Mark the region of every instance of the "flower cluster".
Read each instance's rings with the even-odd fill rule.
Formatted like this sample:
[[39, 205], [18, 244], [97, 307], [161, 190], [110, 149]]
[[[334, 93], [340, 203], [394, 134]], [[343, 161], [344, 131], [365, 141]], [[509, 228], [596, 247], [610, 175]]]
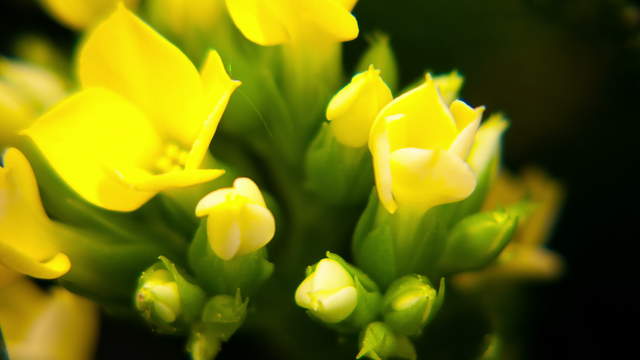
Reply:
[[[398, 72], [388, 37], [375, 35], [349, 83], [341, 67], [341, 43], [359, 36], [353, 0], [74, 1], [45, 0], [42, 5], [63, 23], [85, 34], [72, 61], [0, 60], [0, 145], [3, 151], [0, 172], [0, 322], [12, 357], [49, 355], [54, 359], [81, 359], [90, 356], [95, 328], [95, 309], [90, 300], [112, 313], [147, 322], [153, 331], [187, 338], [187, 350], [194, 359], [213, 359], [250, 318], [246, 331], [258, 331], [286, 358], [308, 358], [326, 344], [313, 342], [316, 325], [301, 318], [291, 299], [313, 319], [349, 339], [354, 357], [416, 359], [424, 330], [446, 307], [447, 284], [454, 284], [451, 297], [505, 278], [548, 278], [559, 272], [561, 259], [541, 247], [550, 223], [534, 205], [539, 200], [548, 215], [558, 204], [559, 190], [541, 200], [520, 190], [507, 201], [495, 194], [504, 186], [500, 169], [501, 139], [508, 121], [496, 113], [483, 122], [484, 107], [472, 107], [458, 97], [464, 79], [456, 72], [438, 75], [428, 73], [412, 89], [397, 91]], [[41, 291], [22, 275], [57, 281], [51, 293]], [[73, 63], [78, 83], [59, 69]]]

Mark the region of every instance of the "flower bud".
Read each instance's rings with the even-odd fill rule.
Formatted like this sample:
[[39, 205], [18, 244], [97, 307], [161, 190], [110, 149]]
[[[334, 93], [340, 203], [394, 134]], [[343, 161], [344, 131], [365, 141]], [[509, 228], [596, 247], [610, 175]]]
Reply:
[[199, 282], [209, 293], [234, 295], [238, 289], [247, 296], [255, 293], [260, 287], [262, 283], [270, 277], [273, 271], [273, 264], [268, 261], [265, 247], [245, 255], [236, 256], [229, 260], [225, 260], [218, 256], [211, 247], [207, 220], [203, 220], [200, 225], [191, 243], [188, 254], [188, 259], [190, 267], [194, 272]]
[[195, 325], [192, 330], [187, 348], [189, 352], [194, 360], [204, 360], [213, 359], [220, 350], [222, 343], [228, 340], [243, 323], [247, 312], [248, 298], [243, 301], [238, 290], [235, 296], [225, 295], [218, 295], [211, 298], [204, 307], [202, 313], [200, 322]]
[[275, 221], [273, 215], [266, 206], [260, 190], [254, 182], [247, 178], [239, 178], [234, 181], [233, 187], [220, 189], [210, 193], [199, 202], [196, 208], [196, 215], [200, 217], [207, 216], [207, 234], [210, 245], [217, 256], [224, 260], [230, 260], [237, 256], [244, 255], [254, 252], [265, 246], [273, 237], [275, 233]]
[[464, 219], [453, 228], [446, 241], [446, 246], [440, 258], [439, 267], [443, 273], [461, 272], [478, 269], [487, 265], [496, 258], [509, 242], [517, 226], [518, 215], [506, 210], [498, 210], [500, 211], [478, 213]]
[[387, 85], [392, 89], [396, 89], [398, 80], [398, 73], [396, 60], [394, 56], [393, 51], [390, 45], [389, 37], [386, 34], [379, 33], [375, 34], [369, 39], [369, 46], [365, 53], [362, 56], [355, 70], [361, 72], [367, 70], [370, 65], [382, 71], [381, 77]]
[[403, 277], [392, 283], [383, 299], [383, 315], [385, 323], [398, 334], [410, 336], [415, 336], [420, 334], [423, 328], [435, 315], [438, 311], [444, 298], [444, 279], [442, 280], [438, 291], [434, 288], [426, 277], [420, 275], [412, 274]]
[[171, 334], [183, 331], [197, 318], [204, 302], [204, 292], [197, 286], [187, 280], [168, 259], [160, 256], [160, 261], [153, 265], [140, 276], [135, 296], [135, 307], [150, 325], [159, 332]]
[[381, 297], [378, 291], [377, 285], [358, 269], [345, 262], [340, 256], [327, 252], [327, 258], [323, 259], [314, 266], [307, 269], [307, 276], [297, 289], [295, 295], [295, 300], [297, 305], [306, 309], [314, 317], [330, 325], [337, 325], [338, 329], [345, 331], [359, 330], [374, 319], [378, 315]]
[[371, 126], [379, 110], [393, 99], [391, 92], [380, 76], [380, 71], [370, 65], [368, 70], [355, 75], [349, 84], [342, 89], [331, 99], [326, 112], [326, 117], [331, 123], [331, 129], [337, 140], [346, 146], [353, 147], [362, 147], [366, 145]]
[[371, 322], [361, 334], [360, 345], [360, 350], [356, 357], [358, 359], [365, 357], [377, 360], [392, 358], [415, 360], [417, 358], [415, 349], [412, 343], [407, 337], [394, 333], [392, 329], [382, 322]]
[[323, 259], [317, 264], [315, 269], [300, 285], [296, 291], [295, 296], [295, 300], [298, 305], [309, 310], [312, 315], [328, 323], [337, 323], [345, 319], [353, 312], [357, 305], [357, 292], [353, 278], [337, 261], [329, 259]]

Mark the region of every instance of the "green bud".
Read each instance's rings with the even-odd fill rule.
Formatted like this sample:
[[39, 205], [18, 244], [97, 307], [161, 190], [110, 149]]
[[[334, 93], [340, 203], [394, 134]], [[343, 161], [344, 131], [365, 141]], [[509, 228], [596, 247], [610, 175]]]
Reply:
[[509, 242], [517, 226], [518, 215], [506, 210], [478, 213], [464, 219], [455, 226], [447, 238], [446, 247], [440, 258], [439, 269], [445, 273], [453, 273], [478, 269], [487, 265], [496, 258]]
[[204, 360], [213, 359], [221, 349], [222, 342], [227, 341], [243, 323], [245, 319], [247, 311], [248, 299], [242, 300], [239, 291], [235, 296], [223, 295], [218, 295], [211, 298], [204, 307], [200, 321], [192, 327], [187, 349], [194, 360]]
[[191, 323], [195, 321], [200, 313], [204, 302], [205, 294], [199, 287], [186, 280], [184, 275], [165, 257], [160, 257], [160, 260], [145, 271], [140, 276], [134, 300], [136, 309], [149, 324], [158, 332], [170, 334], [182, 332], [189, 327]]
[[224, 260], [216, 255], [212, 249], [207, 238], [207, 220], [203, 218], [190, 246], [188, 256], [189, 265], [201, 285], [210, 293], [234, 295], [238, 289], [244, 294], [250, 295], [256, 292], [260, 287], [271, 275], [273, 271], [273, 264], [268, 261], [265, 247], [245, 255], [237, 256], [229, 260]]
[[444, 296], [444, 279], [441, 280], [440, 289], [437, 291], [426, 277], [419, 275], [413, 274], [402, 277], [393, 282], [387, 291], [383, 299], [383, 317], [386, 324], [397, 333], [402, 335], [413, 336], [419, 335], [426, 324], [435, 316], [443, 302]]
[[400, 336], [394, 333], [385, 323], [379, 322], [372, 322], [361, 332], [360, 346], [360, 350], [356, 357], [358, 359], [365, 357], [376, 360], [380, 360], [390, 358], [396, 358], [414, 360], [416, 359], [416, 354], [414, 346], [408, 338], [404, 336]]
[[396, 60], [392, 49], [390, 45], [389, 37], [385, 34], [381, 33], [377, 33], [369, 38], [368, 37], [369, 47], [360, 59], [356, 68], [356, 72], [361, 72], [367, 70], [370, 65], [381, 70], [382, 77], [392, 90], [397, 89], [398, 81], [398, 73]]
[[295, 295], [296, 304], [306, 309], [311, 316], [340, 331], [348, 332], [357, 331], [377, 317], [379, 312], [381, 296], [378, 290], [377, 285], [358, 269], [345, 262], [341, 257], [328, 252], [327, 257], [307, 269], [307, 276], [297, 289]]
[[243, 301], [238, 291], [235, 296], [225, 295], [218, 295], [213, 297], [208, 301], [203, 310], [201, 319], [203, 327], [208, 331], [216, 334], [222, 341], [227, 341], [243, 323], [246, 317], [248, 302], [248, 298]]
[[323, 124], [307, 151], [305, 159], [306, 182], [305, 186], [322, 201], [331, 204], [356, 204], [362, 202], [367, 196], [373, 184], [373, 175], [371, 158], [367, 147], [351, 147], [343, 145], [339, 142], [328, 124]]

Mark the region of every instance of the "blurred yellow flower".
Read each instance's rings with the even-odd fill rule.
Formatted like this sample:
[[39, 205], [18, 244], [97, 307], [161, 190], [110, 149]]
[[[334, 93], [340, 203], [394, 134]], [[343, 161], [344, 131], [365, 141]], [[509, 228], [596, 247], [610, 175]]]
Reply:
[[226, 0], [227, 7], [232, 19], [246, 38], [262, 46], [283, 44], [289, 42], [300, 42], [319, 37], [331, 38], [338, 42], [351, 40], [357, 37], [359, 31], [357, 21], [350, 12], [358, 0]]
[[239, 178], [234, 181], [232, 188], [219, 189], [205, 196], [198, 204], [196, 210], [196, 215], [200, 217], [207, 216], [207, 236], [212, 249], [222, 260], [229, 260], [235, 257], [253, 252], [265, 246], [273, 237], [275, 233], [275, 219], [266, 205], [259, 189], [253, 181], [247, 178]]
[[114, 9], [118, 3], [124, 3], [130, 8], [135, 8], [139, 0], [40, 0], [45, 8], [60, 22], [76, 30], [81, 30], [90, 27], [107, 15]]
[[503, 251], [494, 264], [480, 271], [461, 274], [455, 277], [454, 281], [457, 285], [467, 288], [476, 287], [489, 281], [504, 280], [548, 280], [557, 277], [562, 271], [563, 263], [560, 256], [544, 247], [562, 204], [563, 192], [561, 185], [539, 170], [530, 168], [525, 170], [520, 178], [515, 178], [505, 173], [501, 173], [497, 178], [490, 191], [485, 202], [484, 208], [488, 210], [515, 204], [527, 198], [533, 203], [533, 207], [524, 213], [512, 241]]
[[120, 4], [113, 14], [95, 27], [83, 44], [78, 57], [78, 74], [83, 90], [65, 100], [39, 119], [24, 133], [32, 138], [56, 171], [66, 183], [87, 201], [110, 210], [121, 211], [134, 211], [160, 191], [207, 182], [221, 175], [223, 170], [199, 169], [231, 94], [240, 83], [229, 78], [218, 53], [211, 51], [200, 74], [185, 55]]
[[98, 309], [92, 302], [75, 295], [59, 287], [53, 288], [50, 292], [46, 292], [37, 287], [33, 282], [24, 277], [7, 275], [11, 271], [0, 266], [0, 279], [12, 277], [11, 281], [0, 282], [0, 323], [7, 345], [9, 357], [13, 359], [81, 360], [86, 360], [92, 357], [96, 342], [97, 334]]
[[39, 278], [50, 279], [60, 277], [69, 271], [71, 265], [68, 257], [57, 250], [53, 223], [47, 216], [42, 206], [35, 177], [28, 160], [18, 150], [11, 148], [6, 151], [3, 158], [4, 167], [0, 168], [0, 264], [24, 274]]
[[331, 130], [339, 142], [350, 147], [361, 147], [366, 146], [370, 129], [378, 111], [393, 99], [392, 93], [380, 76], [380, 71], [371, 66], [368, 70], [355, 75], [349, 84], [340, 90], [330, 101], [326, 111], [326, 117], [330, 122]]
[[63, 80], [55, 74], [38, 66], [0, 57], [0, 143], [8, 137], [29, 126], [41, 113], [64, 97], [65, 93], [65, 86]]
[[376, 187], [380, 201], [389, 212], [393, 213], [400, 207], [405, 207], [414, 211], [423, 212], [434, 206], [464, 199], [474, 190], [476, 183], [475, 175], [465, 160], [469, 154], [484, 108], [480, 107], [474, 109], [457, 99], [447, 106], [431, 76], [427, 74], [425, 83], [395, 99], [381, 110], [374, 121], [369, 140], [369, 146], [373, 159]]

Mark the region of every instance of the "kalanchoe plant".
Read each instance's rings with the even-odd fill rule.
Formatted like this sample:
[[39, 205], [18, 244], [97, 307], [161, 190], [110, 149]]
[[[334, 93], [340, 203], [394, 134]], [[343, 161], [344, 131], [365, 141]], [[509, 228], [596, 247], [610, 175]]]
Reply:
[[[48, 299], [20, 274], [47, 279], [102, 306], [108, 313], [136, 321], [144, 320], [153, 332], [183, 337], [191, 357], [198, 360], [214, 359], [231, 339], [257, 338], [283, 358], [417, 358], [433, 337], [431, 326], [448, 326], [447, 305], [451, 313], [465, 307], [464, 290], [477, 295], [486, 284], [527, 270], [557, 272], [561, 260], [540, 248], [541, 239], [523, 240], [521, 224], [542, 223], [547, 232], [549, 221], [535, 217], [537, 198], [521, 193], [509, 201], [495, 202], [490, 194], [500, 185], [501, 138], [509, 122], [501, 114], [482, 120], [485, 107], [472, 107], [458, 97], [464, 78], [457, 71], [441, 75], [427, 74], [406, 91], [397, 92], [399, 73], [388, 36], [374, 34], [354, 73], [343, 73], [340, 44], [358, 37], [358, 23], [352, 12], [357, 0], [42, 1], [62, 23], [84, 32], [74, 59], [76, 76], [0, 58], [0, 313], [21, 298], [34, 310], [22, 326], [1, 318], [10, 357], [32, 347], [44, 327], [35, 317], [71, 322], [86, 334], [93, 334], [95, 312], [79, 305], [74, 317], [68, 307], [50, 307]], [[56, 359], [86, 359], [93, 340], [80, 336], [74, 350], [66, 342]], [[478, 333], [479, 344], [491, 333], [492, 344], [502, 342], [502, 327]], [[500, 346], [478, 347], [476, 355], [497, 356]], [[80, 299], [56, 286], [52, 296], [56, 301], [63, 290], [67, 304]]]

